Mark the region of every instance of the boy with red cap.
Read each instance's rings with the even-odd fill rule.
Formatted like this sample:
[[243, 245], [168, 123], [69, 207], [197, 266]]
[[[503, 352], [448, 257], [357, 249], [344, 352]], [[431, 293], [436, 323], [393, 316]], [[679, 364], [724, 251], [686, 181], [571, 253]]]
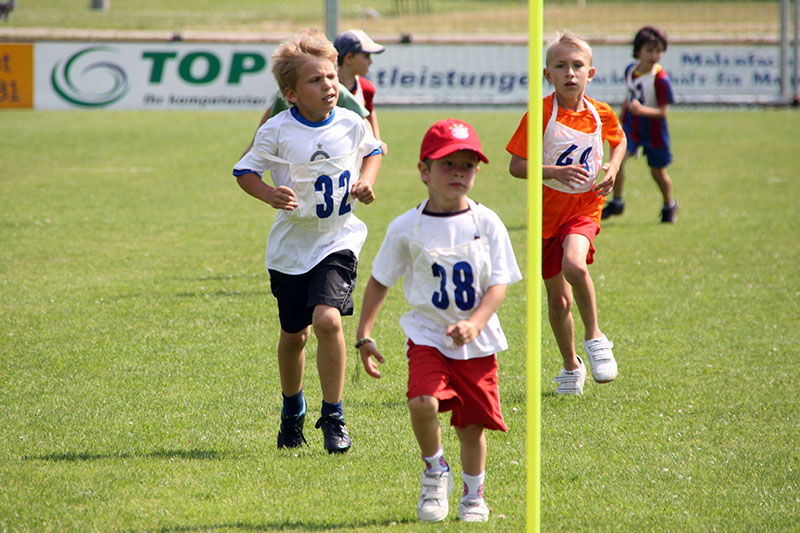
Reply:
[[404, 276], [404, 294], [412, 309], [399, 320], [407, 337], [406, 353], [409, 366], [407, 398], [413, 428], [425, 465], [417, 510], [419, 521], [441, 521], [447, 517], [453, 480], [442, 446], [438, 412], [452, 411], [451, 421], [460, 443], [464, 488], [458, 512], [462, 521], [481, 522], [488, 520], [489, 510], [483, 498], [486, 452], [485, 429], [507, 430], [500, 409], [496, 353], [509, 347], [496, 313], [505, 295], [507, 286], [522, 279], [505, 225], [492, 210], [467, 198], [482, 162], [488, 163], [475, 130], [466, 122], [450, 119], [436, 122], [423, 137], [418, 168], [429, 198], [397, 218], [389, 225], [364, 294], [356, 345], [367, 373], [378, 379], [381, 375], [376, 364], [385, 361], [370, 333], [388, 289]]

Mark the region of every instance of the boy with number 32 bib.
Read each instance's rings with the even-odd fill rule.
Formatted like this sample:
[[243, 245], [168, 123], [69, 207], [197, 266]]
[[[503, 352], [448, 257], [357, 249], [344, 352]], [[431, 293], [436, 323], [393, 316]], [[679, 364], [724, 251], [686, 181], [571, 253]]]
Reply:
[[488, 163], [474, 129], [466, 122], [450, 119], [436, 122], [423, 137], [418, 170], [428, 189], [428, 199], [395, 219], [388, 228], [381, 247], [373, 263], [372, 275], [365, 290], [356, 343], [367, 373], [378, 379], [381, 375], [375, 363], [384, 360], [370, 334], [380, 308], [390, 287], [404, 277], [404, 296], [413, 309], [399, 320], [407, 337], [408, 383], [407, 397], [413, 429], [426, 465], [416, 512], [421, 521], [442, 521], [448, 516], [453, 477], [444, 456], [437, 412], [452, 411], [451, 421], [460, 442], [464, 489], [459, 508], [460, 519], [477, 523], [488, 520], [489, 510], [482, 496], [486, 455], [485, 429], [506, 431], [500, 408], [496, 353], [508, 347], [496, 313], [505, 295], [507, 286], [522, 279], [506, 229], [496, 213], [468, 198], [481, 162]]
[[[315, 426], [322, 429], [325, 449], [330, 453], [344, 453], [350, 448], [351, 442], [344, 420], [342, 399], [345, 371], [346, 348], [341, 317], [353, 313], [352, 292], [355, 286], [357, 259], [367, 235], [367, 227], [353, 213], [356, 200], [368, 204], [374, 200], [373, 186], [381, 161], [380, 142], [376, 140], [360, 116], [344, 108], [335, 108], [339, 89], [336, 48], [319, 32], [307, 30], [284, 42], [272, 56], [273, 73], [283, 94], [292, 107], [269, 120], [259, 128], [251, 148], [235, 166], [234, 172], [241, 189], [278, 210], [268, 238], [266, 260], [273, 295], [277, 298], [281, 330], [277, 349], [283, 404], [277, 448], [296, 448], [304, 443], [303, 427], [307, 404], [302, 389], [306, 346], [312, 326], [318, 342], [317, 363], [322, 393], [321, 416]], [[269, 170], [275, 187], [268, 185], [261, 179], [265, 170]]]

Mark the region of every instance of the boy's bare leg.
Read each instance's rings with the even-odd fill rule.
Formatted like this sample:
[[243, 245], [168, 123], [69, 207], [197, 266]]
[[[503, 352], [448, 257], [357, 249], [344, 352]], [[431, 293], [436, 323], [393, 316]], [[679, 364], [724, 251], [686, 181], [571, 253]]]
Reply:
[[408, 400], [408, 405], [411, 417], [412, 427], [420, 448], [421, 454], [426, 457], [431, 457], [435, 455], [441, 447], [441, 429], [437, 418], [439, 403], [437, 399], [432, 396], [419, 396]]
[[623, 196], [625, 177], [625, 164], [629, 158], [629, 154], [626, 154], [621, 165], [620, 166], [616, 175], [614, 184], [613, 189], [613, 198], [622, 198]]
[[474, 424], [463, 428], [456, 427], [455, 430], [460, 442], [461, 452], [462, 469], [466, 474], [476, 476], [482, 474], [485, 469], [485, 463], [487, 450], [484, 427]]
[[292, 396], [298, 393], [302, 389], [305, 359], [305, 353], [304, 348], [308, 339], [309, 333], [309, 327], [296, 333], [288, 333], [281, 328], [278, 347], [278, 361], [282, 393], [287, 396]]
[[562, 266], [565, 279], [572, 286], [573, 294], [585, 328], [585, 340], [593, 339], [603, 335], [599, 328], [596, 307], [596, 297], [593, 282], [589, 274], [586, 258], [591, 243], [585, 236], [577, 234], [568, 234], [563, 243], [564, 253], [564, 258]]
[[548, 302], [548, 313], [549, 321], [562, 357], [564, 369], [570, 371], [575, 370], [580, 367], [574, 347], [574, 322], [570, 311], [572, 304], [572, 289], [565, 279], [562, 272], [555, 276], [544, 280]]
[[666, 168], [651, 168], [651, 175], [656, 182], [663, 197], [664, 204], [667, 205], [671, 204], [672, 200], [672, 183], [667, 173]]
[[312, 320], [314, 331], [318, 341], [317, 356], [317, 364], [324, 402], [335, 404], [342, 400], [345, 375], [346, 359], [346, 346], [343, 331], [340, 311], [336, 308], [320, 304], [315, 307]]

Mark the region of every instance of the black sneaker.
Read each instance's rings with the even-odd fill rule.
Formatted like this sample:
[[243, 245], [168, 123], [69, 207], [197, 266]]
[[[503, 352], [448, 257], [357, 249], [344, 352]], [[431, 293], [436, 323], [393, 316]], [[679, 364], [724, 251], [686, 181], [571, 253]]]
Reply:
[[324, 446], [329, 454], [346, 452], [351, 447], [351, 440], [347, 430], [344, 418], [341, 413], [332, 413], [328, 415], [320, 417], [315, 426], [317, 428], [321, 428], [324, 436]]
[[615, 199], [610, 200], [602, 210], [601, 219], [606, 219], [612, 216], [617, 215], [622, 215], [624, 212], [624, 201], [621, 199]]
[[677, 201], [673, 200], [671, 204], [662, 208], [661, 215], [661, 223], [675, 223], [677, 219], [677, 214], [679, 209], [679, 205]]
[[307, 444], [303, 434], [303, 430], [305, 411], [302, 414], [286, 418], [281, 415], [281, 424], [277, 439], [277, 445], [278, 449], [285, 448], [294, 448], [302, 446], [303, 442]]

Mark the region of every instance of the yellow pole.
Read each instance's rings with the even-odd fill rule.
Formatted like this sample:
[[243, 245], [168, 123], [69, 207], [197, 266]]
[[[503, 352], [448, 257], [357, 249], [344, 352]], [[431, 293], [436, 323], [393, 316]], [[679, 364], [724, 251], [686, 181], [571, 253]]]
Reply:
[[528, 124], [528, 257], [527, 280], [527, 410], [527, 510], [526, 519], [528, 532], [540, 532], [541, 476], [541, 333], [542, 307], [541, 298], [542, 284], [541, 280], [542, 230], [542, 145], [542, 71], [543, 15], [542, 0], [529, 0], [529, 83]]

